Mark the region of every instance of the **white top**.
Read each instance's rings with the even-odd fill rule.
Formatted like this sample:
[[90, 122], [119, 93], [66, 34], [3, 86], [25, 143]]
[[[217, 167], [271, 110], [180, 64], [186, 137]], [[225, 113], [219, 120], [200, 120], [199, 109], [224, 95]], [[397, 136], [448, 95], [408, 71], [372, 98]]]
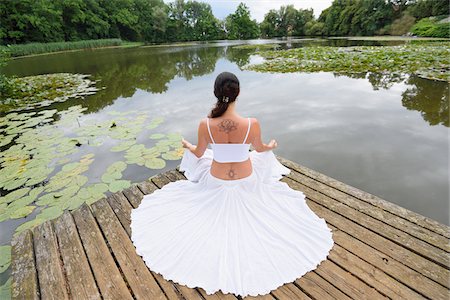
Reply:
[[247, 160], [249, 157], [249, 150], [250, 144], [245, 144], [250, 130], [251, 123], [248, 117], [248, 129], [245, 137], [243, 143], [215, 143], [213, 138], [211, 132], [209, 125], [209, 118], [207, 118], [207, 123], [208, 131], [212, 141], [211, 147], [213, 152], [213, 159], [218, 162], [222, 163], [231, 162], [241, 162]]

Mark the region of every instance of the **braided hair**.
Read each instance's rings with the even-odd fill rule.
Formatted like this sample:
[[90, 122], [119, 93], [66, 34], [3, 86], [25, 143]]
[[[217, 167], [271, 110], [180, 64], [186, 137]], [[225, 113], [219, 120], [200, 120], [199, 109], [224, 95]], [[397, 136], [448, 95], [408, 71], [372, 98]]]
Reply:
[[215, 105], [208, 116], [208, 117], [213, 118], [220, 117], [227, 110], [229, 103], [234, 102], [238, 95], [240, 90], [239, 81], [237, 77], [233, 73], [227, 72], [221, 72], [216, 78], [214, 85], [214, 94], [218, 100]]

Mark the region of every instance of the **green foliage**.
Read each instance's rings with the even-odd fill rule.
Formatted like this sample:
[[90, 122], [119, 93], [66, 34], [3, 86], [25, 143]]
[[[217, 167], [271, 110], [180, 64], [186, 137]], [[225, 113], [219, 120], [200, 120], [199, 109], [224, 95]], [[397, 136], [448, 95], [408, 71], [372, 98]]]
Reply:
[[166, 39], [169, 41], [184, 41], [221, 39], [225, 37], [221, 22], [217, 19], [214, 16], [210, 5], [202, 2], [192, 1], [177, 0], [169, 4], [169, 17], [167, 26]]
[[450, 13], [450, 8], [448, 0], [416, 0], [413, 4], [408, 6], [407, 11], [408, 13], [417, 19], [421, 19], [432, 16], [449, 15]]
[[71, 50], [82, 49], [86, 49], [110, 46], [118, 46], [122, 44], [122, 41], [119, 39], [103, 39], [99, 40], [88, 40], [68, 42], [61, 42], [39, 43], [13, 44], [6, 46], [0, 46], [0, 49], [11, 52], [11, 56], [19, 56], [30, 55], [53, 52]]
[[394, 11], [391, 4], [383, 0], [366, 0], [362, 1], [350, 0], [334, 0], [331, 6], [323, 11], [320, 16], [318, 21], [323, 23], [323, 34], [332, 36], [347, 35], [373, 35], [378, 30], [391, 23], [395, 19]]
[[[8, 77], [2, 73], [0, 73], [0, 99], [3, 99], [7, 97], [7, 95], [11, 95], [12, 92], [14, 88], [14, 84], [12, 82], [11, 78]], [[4, 67], [7, 63], [7, 61], [10, 55], [10, 52], [0, 47], [0, 68]]]
[[257, 38], [260, 34], [260, 30], [256, 20], [250, 20], [250, 13], [249, 9], [245, 4], [241, 2], [234, 13], [226, 17], [225, 23], [228, 39], [250, 39]]
[[422, 19], [414, 25], [411, 29], [411, 33], [418, 36], [433, 37], [450, 38], [450, 22], [441, 23], [437, 22], [437, 18], [431, 17]]
[[302, 9], [296, 10], [293, 5], [288, 5], [286, 6], [281, 6], [279, 10], [271, 10], [266, 14], [264, 19], [260, 26], [261, 30], [261, 35], [264, 37], [297, 36], [302, 36], [307, 34], [307, 28], [309, 33], [316, 34], [318, 28], [316, 27], [313, 32], [311, 29], [314, 18], [312, 9]]
[[403, 35], [409, 32], [410, 28], [414, 25], [416, 19], [408, 13], [404, 12], [405, 13], [401, 17], [397, 19], [391, 24], [386, 25], [385, 27], [377, 31], [377, 34], [381, 34], [381, 35], [385, 34], [396, 35]]

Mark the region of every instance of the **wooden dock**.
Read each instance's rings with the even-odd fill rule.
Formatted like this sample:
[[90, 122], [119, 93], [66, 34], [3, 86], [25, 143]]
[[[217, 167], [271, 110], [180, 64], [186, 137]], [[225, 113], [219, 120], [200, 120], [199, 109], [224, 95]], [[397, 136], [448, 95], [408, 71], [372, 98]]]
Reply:
[[[335, 243], [326, 261], [294, 282], [285, 284], [265, 296], [243, 298], [248, 299], [286, 300], [299, 299], [450, 299], [449, 227], [430, 219], [283, 158], [277, 156], [278, 160], [293, 171], [281, 179], [291, 187], [303, 191], [307, 197], [307, 204], [317, 215], [325, 219], [332, 230]], [[146, 181], [98, 201], [90, 206], [85, 204], [78, 209], [46, 222], [15, 237], [12, 242], [12, 282], [11, 291], [13, 299], [180, 299], [243, 299], [231, 294], [224, 294], [220, 291], [208, 296], [202, 288], [192, 289], [163, 278], [160, 274], [150, 271], [136, 251], [130, 239], [130, 210], [138, 206], [144, 194], [149, 194], [172, 181], [187, 179], [178, 168], [155, 176]]]

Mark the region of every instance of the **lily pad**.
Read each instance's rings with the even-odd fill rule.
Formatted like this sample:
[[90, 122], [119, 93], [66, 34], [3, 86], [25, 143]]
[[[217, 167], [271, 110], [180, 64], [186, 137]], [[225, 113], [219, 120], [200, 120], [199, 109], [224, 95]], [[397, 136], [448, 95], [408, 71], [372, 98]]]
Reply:
[[131, 182], [128, 180], [118, 180], [111, 182], [109, 185], [109, 190], [113, 193], [120, 191], [127, 188], [131, 186]]
[[9, 245], [2, 245], [4, 246], [0, 246], [0, 273], [3, 273], [9, 267], [11, 260], [11, 246]]
[[150, 169], [163, 169], [166, 165], [166, 161], [160, 158], [152, 158], [145, 161], [145, 166]]
[[149, 136], [151, 137], [148, 138], [153, 139], [160, 139], [165, 137], [165, 135], [161, 133], [155, 133]]
[[9, 279], [1, 286], [0, 287], [0, 299], [11, 299], [11, 282], [12, 278], [10, 276]]
[[35, 208], [35, 206], [24, 206], [14, 211], [10, 214], [10, 218], [12, 219], [16, 219], [20, 218], [25, 217], [32, 213]]

